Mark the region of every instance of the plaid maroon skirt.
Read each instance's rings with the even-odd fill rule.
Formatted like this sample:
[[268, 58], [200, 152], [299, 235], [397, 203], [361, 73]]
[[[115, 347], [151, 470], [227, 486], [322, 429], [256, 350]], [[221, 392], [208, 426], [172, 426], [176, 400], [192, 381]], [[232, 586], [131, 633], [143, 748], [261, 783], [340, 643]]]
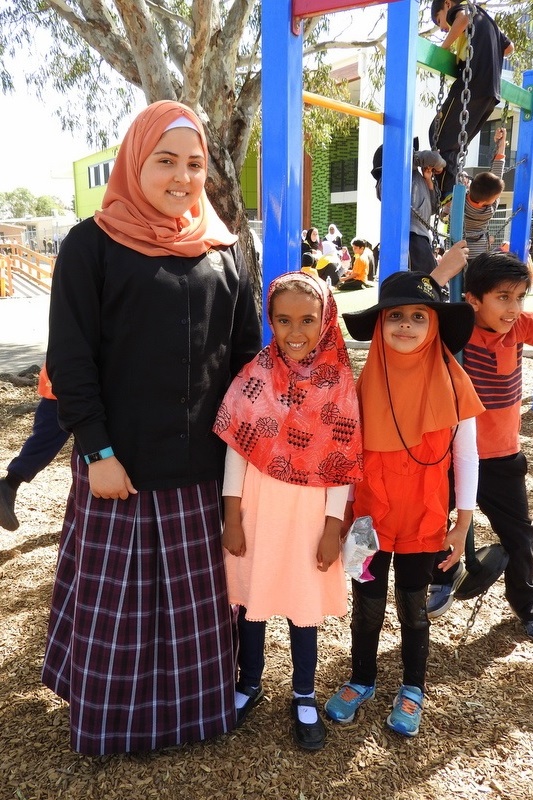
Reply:
[[95, 499], [89, 491], [87, 469], [75, 452], [73, 456], [73, 484], [68, 501], [59, 552], [43, 670], [43, 683], [70, 704], [71, 746], [75, 751], [89, 755], [145, 751], [212, 738], [234, 727], [234, 668], [230, 615], [222, 554], [219, 492], [215, 481], [179, 489], [140, 492], [124, 501]]

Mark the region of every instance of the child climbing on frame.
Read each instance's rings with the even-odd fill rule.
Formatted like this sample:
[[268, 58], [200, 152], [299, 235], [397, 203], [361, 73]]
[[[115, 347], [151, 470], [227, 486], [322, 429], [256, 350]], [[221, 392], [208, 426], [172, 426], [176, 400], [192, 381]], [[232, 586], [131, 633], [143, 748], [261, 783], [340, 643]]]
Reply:
[[431, 7], [431, 17], [435, 25], [447, 34], [440, 47], [448, 50], [454, 45], [458, 66], [458, 74], [441, 109], [430, 126], [429, 139], [445, 160], [447, 165], [439, 180], [442, 204], [449, 202], [457, 174], [457, 160], [460, 147], [461, 115], [463, 108], [461, 97], [465, 84], [465, 62], [468, 43], [467, 30], [470, 22], [474, 22], [474, 31], [471, 38], [472, 56], [470, 63], [471, 75], [468, 82], [470, 93], [466, 126], [467, 144], [476, 136], [500, 100], [502, 60], [514, 51], [514, 45], [482, 7], [467, 0], [433, 0]]

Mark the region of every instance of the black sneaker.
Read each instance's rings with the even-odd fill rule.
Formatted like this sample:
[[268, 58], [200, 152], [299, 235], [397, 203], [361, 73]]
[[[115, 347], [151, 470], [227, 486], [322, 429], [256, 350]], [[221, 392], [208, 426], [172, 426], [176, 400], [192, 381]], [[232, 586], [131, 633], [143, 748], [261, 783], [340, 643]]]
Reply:
[[237, 709], [236, 716], [237, 714], [236, 728], [240, 727], [243, 723], [251, 710], [260, 702], [264, 694], [262, 686], [254, 687], [249, 687], [238, 683], [235, 688], [236, 690], [243, 694], [248, 696], [248, 699], [242, 707]]
[[14, 531], [20, 526], [14, 510], [16, 495], [16, 491], [10, 487], [5, 478], [0, 480], [0, 527], [2, 527], [9, 531]]
[[[293, 699], [291, 703], [291, 710], [294, 722], [293, 727], [293, 736], [295, 741], [302, 749], [309, 750], [318, 750], [323, 748], [325, 743], [326, 732], [324, 724], [319, 714], [316, 699], [308, 697], [299, 697]], [[298, 706], [307, 706], [314, 707], [317, 711], [317, 721], [311, 724], [307, 724], [300, 721], [298, 714]]]

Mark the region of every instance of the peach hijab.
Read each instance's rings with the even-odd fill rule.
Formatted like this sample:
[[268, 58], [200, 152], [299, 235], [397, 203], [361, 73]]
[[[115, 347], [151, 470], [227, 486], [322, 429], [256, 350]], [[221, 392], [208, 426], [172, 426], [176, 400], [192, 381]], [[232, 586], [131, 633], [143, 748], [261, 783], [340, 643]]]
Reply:
[[480, 415], [484, 409], [468, 376], [441, 339], [439, 333], [439, 319], [436, 312], [427, 304], [429, 315], [429, 329], [425, 340], [408, 355], [395, 352], [383, 339], [382, 324], [386, 310], [381, 311], [377, 321], [365, 364], [357, 382], [357, 390], [363, 421], [363, 440], [365, 450], [382, 452], [397, 451], [420, 444], [424, 434], [455, 427], [459, 421]]
[[207, 164], [208, 156], [207, 142], [201, 121], [191, 109], [178, 102], [163, 100], [151, 104], [137, 116], [128, 130], [121, 146], [103, 199], [102, 210], [95, 213], [95, 221], [112, 239], [130, 248], [149, 256], [172, 255], [186, 257], [200, 256], [214, 246], [235, 244], [238, 237], [231, 233], [216, 213], [203, 190], [200, 199], [184, 216], [177, 218], [163, 216], [146, 199], [140, 185], [140, 175], [142, 166], [167, 128], [179, 118], [184, 116], [197, 129]]

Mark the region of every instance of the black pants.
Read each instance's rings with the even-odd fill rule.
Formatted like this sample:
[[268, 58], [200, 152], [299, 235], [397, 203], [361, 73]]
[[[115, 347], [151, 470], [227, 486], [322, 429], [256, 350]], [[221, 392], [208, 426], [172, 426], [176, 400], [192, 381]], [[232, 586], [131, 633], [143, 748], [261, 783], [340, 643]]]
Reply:
[[436, 263], [430, 242], [426, 236], [410, 232], [409, 237], [409, 271], [420, 271], [429, 274], [435, 269]]
[[331, 262], [321, 269], [317, 271], [320, 278], [325, 281], [330, 277], [332, 286], [336, 286], [339, 282], [340, 278], [336, 265], [332, 262]]
[[[452, 85], [440, 113], [440, 124], [436, 147], [446, 162], [446, 167], [442, 174], [437, 177], [442, 199], [453, 191], [457, 169], [457, 159], [460, 147], [459, 142], [459, 134], [461, 130], [460, 116], [462, 109], [461, 94], [464, 88], [463, 80], [457, 79]], [[495, 97], [471, 97], [468, 107], [469, 119], [466, 126], [467, 144], [475, 137], [494, 109], [497, 103]], [[429, 131], [429, 140], [432, 147], [437, 116], [431, 124]]]
[[350, 279], [338, 283], [337, 288], [340, 291], [351, 291], [360, 290], [365, 288], [365, 283], [358, 279]]
[[[527, 473], [527, 461], [523, 453], [519, 453], [503, 458], [480, 459], [477, 502], [480, 509], [487, 517], [492, 528], [509, 556], [509, 561], [504, 573], [505, 595], [513, 611], [524, 623], [533, 619], [533, 530], [529, 513], [525, 477]], [[435, 567], [432, 582], [443, 584], [454, 578], [443, 572]], [[435, 561], [435, 565], [443, 560], [444, 554], [439, 554]]]
[[[260, 684], [265, 662], [264, 658], [266, 625], [264, 621], [249, 621], [245, 619], [246, 608], [240, 605], [238, 619], [238, 633], [239, 639], [237, 660], [239, 669], [239, 682], [246, 686], [256, 686]], [[314, 683], [317, 661], [317, 628], [312, 626], [306, 627], [300, 627], [293, 624], [291, 620], [287, 620], [289, 628], [291, 651], [293, 666], [293, 690], [299, 694], [311, 694], [314, 690]]]
[[377, 674], [377, 654], [380, 634], [383, 623], [386, 603], [390, 562], [393, 557], [397, 614], [401, 624], [401, 648], [403, 667], [403, 683], [424, 690], [426, 669], [429, 647], [429, 623], [426, 612], [426, 592], [431, 578], [435, 553], [393, 554], [378, 550], [373, 558], [369, 569], [375, 580], [363, 583], [352, 580], [353, 601], [352, 622], [352, 671], [351, 682], [368, 686], [374, 685]]
[[70, 434], [62, 429], [59, 425], [57, 414], [57, 400], [41, 398], [35, 412], [32, 433], [25, 442], [19, 454], [9, 464], [7, 468], [8, 474], [13, 474], [24, 481], [29, 482], [54, 459], [69, 438]]

